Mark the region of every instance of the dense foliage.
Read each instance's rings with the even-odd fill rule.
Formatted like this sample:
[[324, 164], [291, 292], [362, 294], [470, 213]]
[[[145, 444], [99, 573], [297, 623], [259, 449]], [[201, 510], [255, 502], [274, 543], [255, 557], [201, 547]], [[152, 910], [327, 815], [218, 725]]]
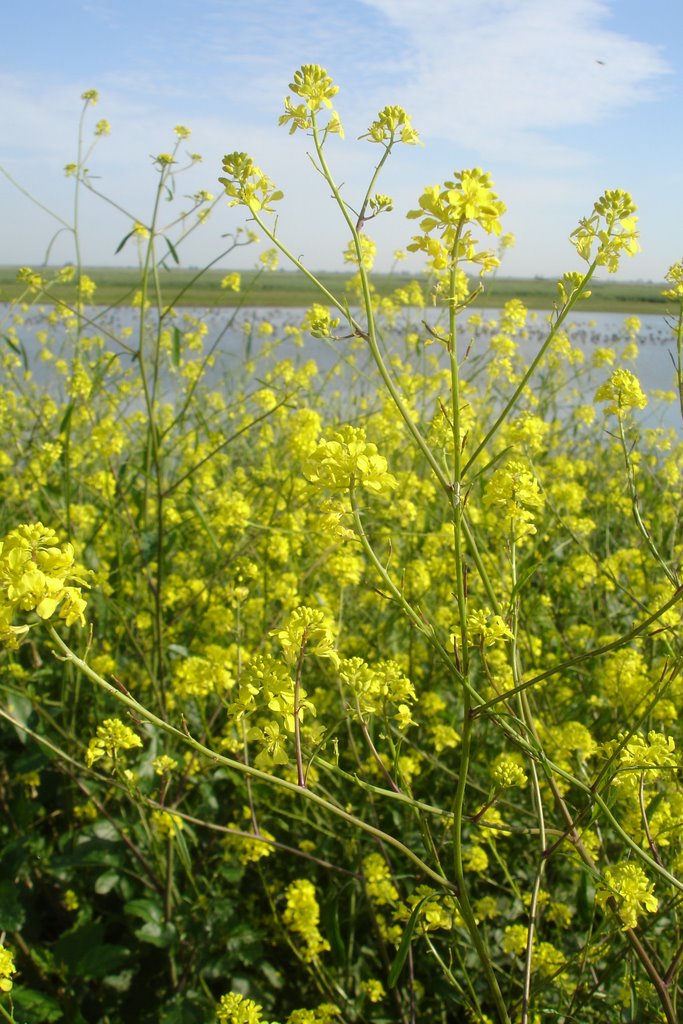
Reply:
[[[306, 66], [296, 73], [282, 122], [312, 135], [313, 156], [349, 224], [349, 258], [359, 269], [349, 297], [324, 294], [299, 322], [247, 324], [244, 361], [227, 365], [202, 318], [155, 305], [155, 280], [174, 243], [156, 222], [131, 227], [142, 257], [137, 325], [131, 330], [95, 309], [88, 279], [74, 268], [80, 302], [45, 310], [29, 352], [27, 314], [60, 285], [25, 269], [26, 294], [3, 327], [0, 588], [2, 699], [0, 706], [0, 1012], [18, 1024], [280, 1022], [613, 1021], [677, 1020], [683, 952], [683, 792], [679, 776], [683, 687], [680, 596], [682, 443], [674, 429], [645, 429], [637, 414], [647, 404], [680, 396], [643, 394], [636, 375], [638, 322], [627, 319], [621, 344], [586, 352], [572, 343], [571, 315], [598, 265], [612, 269], [637, 246], [635, 206], [623, 191], [606, 192], [572, 237], [589, 269], [564, 275], [540, 351], [528, 366], [519, 349], [530, 323], [522, 302], [508, 301], [495, 323], [474, 312], [477, 282], [495, 269], [499, 257], [477, 239], [498, 233], [504, 208], [487, 175], [475, 168], [422, 193], [411, 248], [425, 254], [442, 320], [424, 324], [429, 297], [416, 282], [379, 299], [368, 277], [374, 250], [363, 225], [393, 205], [371, 185], [358, 215], [352, 215], [326, 163], [326, 147], [342, 126], [330, 103], [337, 90], [321, 68]], [[222, 181], [228, 195], [287, 256], [268, 212], [282, 196], [246, 154], [226, 155]], [[418, 141], [406, 112], [387, 106], [367, 130], [384, 161], [395, 145]], [[679, 356], [683, 313], [683, 266], [668, 272]], [[337, 355], [333, 371], [323, 373], [299, 346], [309, 335]], [[160, 195], [175, 175], [176, 151], [156, 158]], [[77, 189], [90, 184], [81, 160], [71, 169]], [[33, 379], [47, 364], [49, 386]]]

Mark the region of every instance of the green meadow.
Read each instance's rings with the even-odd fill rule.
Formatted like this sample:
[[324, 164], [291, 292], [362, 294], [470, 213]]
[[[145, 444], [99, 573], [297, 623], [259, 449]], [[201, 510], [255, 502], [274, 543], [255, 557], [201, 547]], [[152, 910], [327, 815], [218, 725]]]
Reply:
[[[222, 307], [306, 307], [319, 300], [320, 292], [310, 280], [297, 271], [283, 270], [271, 273], [242, 270], [243, 290], [239, 293], [221, 287], [221, 281], [231, 270], [211, 270], [200, 273], [198, 269], [165, 268], [159, 276], [164, 302], [179, 307], [211, 308]], [[623, 313], [625, 315], [666, 312], [666, 303], [662, 295], [664, 284], [648, 282], [617, 282], [606, 280], [592, 283], [591, 311]], [[557, 281], [549, 279], [497, 277], [488, 281], [476, 304], [480, 308], [498, 308], [511, 298], [518, 298], [531, 310], [550, 310], [557, 300]], [[99, 306], [128, 306], [140, 284], [140, 271], [134, 268], [93, 267], [83, 270], [97, 285], [96, 301]], [[19, 267], [0, 267], [0, 302], [14, 301], [21, 293], [22, 287], [16, 278]], [[386, 297], [413, 278], [404, 274], [373, 274], [373, 283], [379, 296]], [[317, 272], [315, 276], [331, 293], [344, 295], [352, 274]], [[77, 300], [75, 286], [64, 285], [44, 298], [47, 302], [59, 300], [71, 305]], [[417, 274], [417, 279], [426, 289], [427, 277]], [[36, 268], [49, 275], [49, 270]]]

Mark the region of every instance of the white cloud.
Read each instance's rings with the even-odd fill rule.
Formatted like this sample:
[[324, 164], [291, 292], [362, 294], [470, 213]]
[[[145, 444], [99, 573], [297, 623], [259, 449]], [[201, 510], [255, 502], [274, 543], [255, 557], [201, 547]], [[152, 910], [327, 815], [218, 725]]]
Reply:
[[598, 0], [563, 0], [562, 4], [543, 0], [434, 0], [426, 8], [422, 0], [363, 0], [366, 5], [383, 14], [389, 22], [410, 36], [411, 55], [403, 61], [403, 100], [426, 135], [456, 141], [489, 159], [526, 160], [532, 151], [534, 160], [554, 167], [569, 158], [581, 160], [561, 140], [562, 129], [598, 124], [614, 113], [654, 94], [657, 80], [670, 70], [656, 49], [603, 26], [611, 7]]

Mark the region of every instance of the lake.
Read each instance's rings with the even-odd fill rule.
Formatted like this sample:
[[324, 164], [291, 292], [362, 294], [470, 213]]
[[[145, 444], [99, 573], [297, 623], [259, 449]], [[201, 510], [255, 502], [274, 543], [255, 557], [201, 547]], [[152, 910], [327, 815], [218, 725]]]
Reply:
[[[180, 310], [176, 322], [182, 331], [184, 314], [202, 318], [209, 328], [204, 342], [209, 346], [220, 337], [217, 353], [221, 355], [214, 374], [234, 372], [243, 362], [247, 351], [254, 356], [261, 346], [272, 344], [285, 326], [299, 324], [306, 310], [296, 308], [246, 309], [239, 311], [213, 308]], [[674, 389], [675, 337], [662, 315], [642, 315], [638, 338], [639, 356], [634, 364], [627, 364], [637, 374], [644, 391]], [[628, 341], [623, 319], [629, 314], [580, 312], [573, 313], [567, 323], [572, 344], [586, 352], [586, 367], [580, 371], [578, 384], [585, 378], [587, 402], [592, 399], [597, 381], [604, 380], [609, 371], [606, 367], [598, 371], [590, 371], [590, 361], [596, 347], [611, 347], [620, 353]], [[345, 343], [337, 343], [336, 350], [326, 343], [308, 336], [301, 348], [285, 336], [270, 360], [290, 358], [297, 362], [314, 358], [323, 376], [337, 364]], [[33, 359], [39, 347], [35, 333], [46, 328], [46, 314], [39, 309], [28, 312], [18, 333], [25, 347], [36, 381], [50, 385], [49, 364]], [[400, 332], [385, 332], [384, 343], [387, 352], [400, 351], [399, 338], [407, 330], [415, 330], [425, 339], [428, 335], [422, 322], [434, 326], [443, 313], [432, 308], [403, 310]], [[95, 307], [87, 312], [93, 322], [87, 333], [99, 330], [118, 336], [122, 329], [135, 325], [137, 311], [127, 308], [106, 311]], [[639, 415], [643, 425], [673, 427], [681, 432], [681, 416], [677, 403], [652, 403]], [[518, 338], [521, 354], [528, 360], [532, 359], [547, 334], [546, 314], [538, 311], [528, 323], [526, 337]], [[500, 310], [483, 310], [484, 327], [478, 329], [476, 351], [484, 350], [493, 331], [485, 326], [497, 320]], [[10, 307], [0, 303], [0, 333], [4, 333], [11, 313]], [[257, 329], [266, 321], [275, 327], [274, 335], [264, 336]], [[56, 349], [65, 342], [63, 329], [53, 329]], [[463, 313], [460, 318], [464, 340], [467, 332], [466, 322], [471, 313]], [[252, 323], [250, 341], [245, 331], [246, 322]]]

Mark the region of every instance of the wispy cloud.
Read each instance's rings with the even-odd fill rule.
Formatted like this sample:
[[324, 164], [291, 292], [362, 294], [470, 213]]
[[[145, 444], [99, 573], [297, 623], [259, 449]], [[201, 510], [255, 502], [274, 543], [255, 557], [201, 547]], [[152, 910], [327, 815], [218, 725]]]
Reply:
[[411, 53], [403, 55], [403, 97], [426, 134], [458, 142], [488, 158], [527, 159], [532, 150], [535, 158], [553, 167], [571, 155], [561, 140], [562, 129], [599, 124], [614, 113], [656, 95], [658, 82], [670, 69], [655, 47], [630, 39], [607, 24], [614, 12], [600, 0], [563, 0], [562, 4], [539, 0], [433, 0], [426, 9], [421, 0], [364, 0], [368, 7], [383, 14], [389, 24], [402, 30], [411, 40]]
[[[403, 218], [424, 185], [445, 179], [458, 167], [479, 163], [489, 169], [510, 211], [505, 226], [519, 235], [519, 247], [509, 257], [509, 272], [549, 273], [567, 266], [567, 235], [604, 187], [629, 187], [654, 223], [652, 275], [680, 254], [677, 137], [672, 132], [671, 111], [679, 107], [680, 79], [656, 46], [637, 40], [639, 18], [631, 18], [632, 36], [619, 27], [620, 0], [430, 0], [293, 0], [266, 0], [251, 7], [221, 0], [197, 0], [190, 12], [186, 0], [83, 0], [76, 15], [67, 11], [65, 32], [77, 38], [89, 61], [57, 61], [49, 31], [36, 34], [30, 51], [11, 60], [0, 74], [0, 89], [8, 101], [0, 106], [1, 160], [11, 173], [65, 217], [71, 209], [73, 179], [64, 178], [63, 166], [74, 159], [81, 91], [100, 88], [103, 102], [87, 118], [86, 135], [100, 116], [112, 121], [112, 137], [100, 141], [89, 165], [107, 193], [142, 220], [154, 179], [150, 155], [170, 148], [177, 122], [194, 128], [188, 148], [203, 153], [206, 160], [178, 183], [183, 195], [203, 187], [215, 192], [222, 153], [246, 149], [286, 193], [279, 224], [284, 236], [311, 265], [338, 266], [346, 238], [330, 210], [329, 191], [305, 158], [308, 141], [276, 127], [291, 75], [302, 62], [321, 62], [341, 87], [336, 101], [348, 138], [330, 140], [330, 160], [351, 204], [365, 191], [378, 148], [355, 142], [384, 103], [403, 103], [425, 142], [425, 147], [401, 148], [391, 160], [381, 184], [395, 199], [396, 214], [372, 224], [387, 266], [394, 248], [405, 245], [414, 225]], [[0, 258], [30, 262], [41, 237], [39, 223], [27, 230], [27, 205], [0, 179], [5, 247]], [[109, 261], [126, 225], [116, 211], [95, 205], [82, 222], [92, 237], [88, 259]], [[209, 223], [217, 246], [239, 215], [225, 205]], [[211, 246], [193, 239], [186, 257], [200, 263]], [[631, 148], [631, 135], [624, 135], [625, 114], [633, 120], [641, 149]], [[650, 154], [666, 151], [670, 159], [653, 161]], [[656, 28], [664, 46], [668, 35]]]

